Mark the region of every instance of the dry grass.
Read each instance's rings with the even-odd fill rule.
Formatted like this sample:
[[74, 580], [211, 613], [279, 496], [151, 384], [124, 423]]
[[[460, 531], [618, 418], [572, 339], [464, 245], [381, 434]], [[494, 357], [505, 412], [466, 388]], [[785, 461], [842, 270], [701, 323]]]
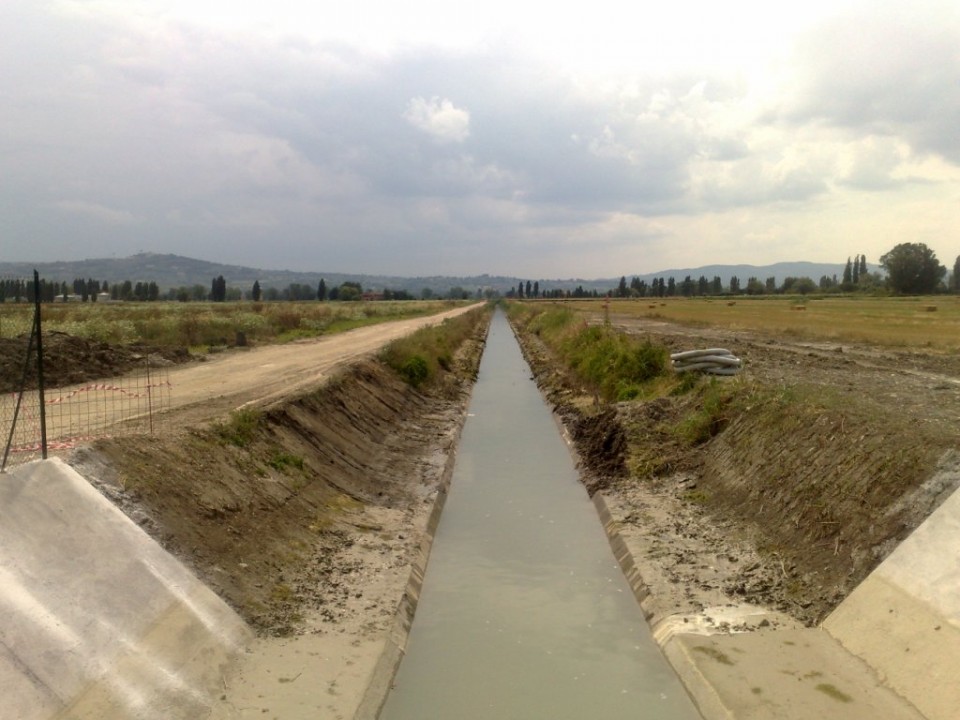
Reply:
[[[746, 330], [804, 339], [840, 342], [863, 342], [894, 347], [914, 347], [940, 351], [960, 351], [960, 297], [945, 295], [938, 296], [894, 298], [850, 297], [801, 298], [797, 297], [738, 297], [735, 305], [722, 298], [667, 298], [653, 303], [648, 299], [610, 301], [609, 312], [612, 322], [619, 316], [658, 319], [694, 326], [712, 326]], [[564, 307], [600, 314], [604, 313], [602, 300], [565, 301]], [[806, 307], [805, 312], [795, 312], [797, 307]]]
[[[166, 302], [138, 303], [86, 303], [46, 304], [42, 307], [44, 332], [58, 331], [93, 340], [114, 343], [143, 343], [153, 345], [183, 346], [199, 349], [213, 346], [233, 344], [239, 332], [244, 333], [248, 342], [256, 344], [275, 343], [339, 332], [361, 326], [402, 318], [434, 314], [457, 304], [450, 301], [387, 301], [377, 302], [170, 303]], [[1, 303], [0, 308], [0, 337], [14, 336], [29, 330], [33, 308], [30, 304]]]

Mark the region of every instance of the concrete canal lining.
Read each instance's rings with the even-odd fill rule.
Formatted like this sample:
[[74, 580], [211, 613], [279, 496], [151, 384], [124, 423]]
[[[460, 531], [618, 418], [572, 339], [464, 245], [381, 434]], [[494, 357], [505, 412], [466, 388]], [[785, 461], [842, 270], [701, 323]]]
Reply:
[[[851, 720], [953, 720], [960, 705], [960, 686], [953, 677], [960, 658], [960, 494], [959, 490], [910, 535], [819, 627], [777, 629], [735, 634], [712, 634], [708, 631], [686, 632], [677, 629], [697, 625], [682, 618], [656, 618], [655, 636], [706, 720], [806, 720], [816, 718]], [[593, 498], [618, 558], [642, 607], [649, 591], [635, 558], [644, 556], [622, 536], [602, 494]]]
[[913, 704], [930, 720], [954, 720], [960, 712], [960, 682], [957, 678], [957, 669], [960, 665], [960, 494], [960, 490], [951, 496], [892, 553], [824, 622], [823, 628], [849, 651], [875, 669], [884, 682]]
[[26, 464], [0, 477], [0, 685], [3, 689], [3, 716], [22, 720], [117, 718], [155, 719], [204, 717], [209, 710], [213, 694], [223, 681], [223, 673], [251, 634], [240, 617], [63, 461], [53, 459]]

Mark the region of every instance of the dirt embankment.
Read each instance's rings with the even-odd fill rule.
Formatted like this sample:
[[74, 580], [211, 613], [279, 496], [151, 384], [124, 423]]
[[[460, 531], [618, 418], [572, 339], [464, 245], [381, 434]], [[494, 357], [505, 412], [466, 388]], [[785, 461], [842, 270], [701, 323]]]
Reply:
[[317, 390], [260, 408], [240, 410], [222, 421], [147, 438], [128, 437], [99, 441], [70, 460], [74, 465], [170, 551], [188, 563], [203, 580], [263, 634], [280, 635], [303, 632], [309, 617], [309, 632], [322, 632], [315, 624], [335, 626], [347, 613], [364, 614], [373, 623], [388, 624], [399, 598], [364, 597], [366, 577], [374, 568], [404, 567], [417, 546], [419, 525], [429, 509], [449, 453], [453, 451], [483, 345], [490, 313], [478, 313], [472, 336], [456, 353], [448, 373], [430, 388], [416, 390], [376, 359], [361, 360], [343, 370]]
[[731, 383], [724, 407], [714, 409], [711, 424], [703, 439], [691, 444], [676, 428], [702, 410], [703, 392], [601, 407], [592, 403], [592, 393], [560, 368], [537, 337], [521, 335], [526, 354], [540, 383], [575, 438], [589, 490], [603, 489], [624, 532], [636, 536], [651, 584], [650, 612], [660, 618], [676, 614], [696, 614], [719, 606], [751, 603], [779, 610], [808, 625], [821, 620], [958, 485], [960, 462], [957, 439], [960, 428], [960, 358], [862, 346], [818, 345], [736, 332], [693, 330], [660, 322], [620, 319], [620, 330], [646, 335], [675, 351], [723, 346], [745, 359], [745, 371]]
[[[115, 345], [77, 337], [61, 332], [54, 331], [43, 333], [44, 369], [45, 386], [60, 387], [118, 375], [146, 367], [165, 367], [187, 363], [194, 359], [185, 347], [159, 347], [140, 344]], [[27, 335], [16, 338], [0, 338], [0, 393], [18, 392], [22, 383], [28, 390], [37, 388], [36, 365], [36, 347], [32, 347], [31, 364], [24, 379], [24, 362], [30, 339]]]

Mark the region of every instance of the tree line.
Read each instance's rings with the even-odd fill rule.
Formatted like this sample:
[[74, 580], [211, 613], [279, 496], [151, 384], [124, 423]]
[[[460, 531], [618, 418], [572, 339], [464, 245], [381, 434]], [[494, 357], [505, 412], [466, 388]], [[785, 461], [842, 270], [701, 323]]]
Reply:
[[[247, 292], [238, 287], [229, 286], [223, 275], [213, 278], [209, 287], [199, 284], [170, 288], [162, 292], [156, 282], [131, 281], [127, 280], [112, 283], [90, 279], [76, 279], [72, 282], [40, 280], [40, 302], [94, 302], [98, 300], [150, 302], [156, 301], [197, 302], [231, 302], [244, 300], [261, 301], [304, 301], [413, 300], [418, 298], [405, 289], [385, 289], [377, 291], [365, 291], [360, 282], [348, 281], [329, 287], [323, 278], [317, 286], [294, 282], [284, 288], [268, 287], [263, 289], [258, 279]], [[33, 302], [36, 297], [33, 280], [15, 279], [0, 279], [0, 302]], [[461, 287], [455, 286], [442, 296], [425, 287], [419, 297], [423, 299], [443, 298], [468, 299], [473, 295]]]
[[720, 276], [692, 278], [689, 274], [680, 281], [673, 277], [655, 277], [648, 282], [635, 276], [629, 281], [622, 275], [617, 286], [605, 292], [585, 291], [580, 285], [573, 291], [541, 289], [539, 282], [522, 281], [506, 295], [512, 298], [587, 298], [591, 297], [648, 298], [736, 295], [795, 294], [854, 292], [906, 294], [912, 295], [945, 292], [960, 293], [960, 255], [956, 260], [951, 274], [938, 261], [934, 252], [923, 243], [902, 243], [880, 257], [880, 265], [887, 274], [869, 272], [865, 254], [848, 257], [841, 275], [823, 276], [817, 281], [807, 277], [787, 277], [779, 285], [775, 277], [760, 278], [748, 277], [745, 282], [735, 274], [725, 282]]
[[[808, 277], [787, 277], [779, 285], [774, 277], [761, 278], [731, 276], [726, 282], [719, 276], [694, 278], [688, 275], [678, 282], [675, 277], [657, 277], [647, 281], [634, 276], [629, 282], [622, 275], [617, 286], [606, 291], [587, 290], [580, 286], [572, 290], [542, 287], [540, 281], [522, 281], [505, 293], [508, 298], [561, 298], [626, 297], [649, 298], [733, 295], [798, 294], [845, 292], [889, 292], [900, 294], [960, 293], [960, 255], [956, 258], [951, 274], [938, 260], [934, 252], [923, 243], [901, 243], [880, 257], [880, 266], [886, 271], [885, 275], [869, 272], [865, 254], [848, 257], [841, 275], [823, 276], [817, 282]], [[39, 295], [42, 302], [69, 301], [93, 302], [107, 298], [113, 301], [210, 301], [219, 302], [247, 300], [260, 301], [294, 301], [411, 300], [416, 298], [406, 290], [365, 291], [359, 282], [347, 281], [329, 288], [323, 278], [316, 286], [292, 282], [285, 288], [263, 288], [257, 280], [248, 291], [228, 286], [224, 276], [218, 275], [208, 287], [198, 284], [160, 290], [156, 282], [129, 281], [110, 283], [89, 278], [75, 278], [72, 282], [40, 280]], [[0, 279], [0, 302], [33, 301], [36, 296], [33, 280]], [[444, 297], [458, 299], [498, 297], [500, 292], [487, 288], [472, 293], [456, 285]], [[424, 299], [439, 297], [430, 288], [424, 288], [419, 296]]]

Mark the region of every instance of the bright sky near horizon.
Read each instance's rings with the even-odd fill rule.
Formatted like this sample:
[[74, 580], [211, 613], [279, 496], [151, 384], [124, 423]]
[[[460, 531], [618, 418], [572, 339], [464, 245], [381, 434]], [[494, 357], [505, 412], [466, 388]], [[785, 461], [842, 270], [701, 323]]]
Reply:
[[926, 242], [949, 268], [960, 251], [960, 2], [937, 0], [811, 0], [801, 3], [680, 0], [639, 8], [608, 0], [554, 6], [522, 0], [462, 4], [427, 0], [320, 3], [292, 0], [2, 0], [0, 94], [0, 261], [46, 261], [160, 252], [266, 268], [406, 275], [504, 274], [539, 278], [616, 276], [717, 263], [837, 262], [863, 252], [871, 264], [899, 242]]

